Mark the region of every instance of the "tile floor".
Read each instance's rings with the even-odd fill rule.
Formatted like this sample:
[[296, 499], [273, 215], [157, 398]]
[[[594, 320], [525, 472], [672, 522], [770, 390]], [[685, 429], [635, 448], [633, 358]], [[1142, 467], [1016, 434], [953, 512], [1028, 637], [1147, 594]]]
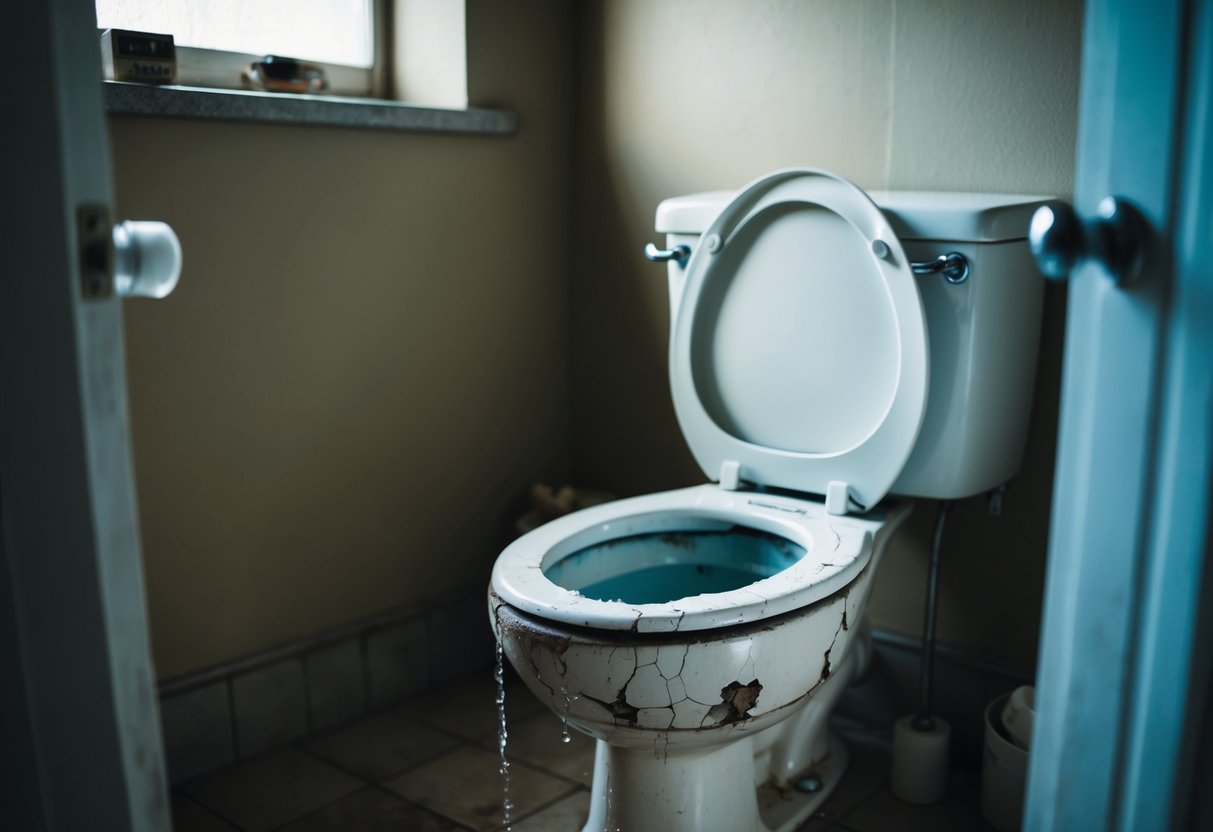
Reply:
[[[187, 782], [173, 792], [173, 812], [175, 832], [269, 832], [399, 832], [493, 832], [502, 828], [501, 779], [498, 769], [494, 684], [488, 672], [347, 724]], [[507, 688], [514, 832], [579, 832], [588, 810], [594, 743], [573, 731], [570, 744], [561, 743], [559, 723], [515, 680]], [[877, 743], [851, 741], [851, 770], [819, 814], [801, 828], [815, 832], [953, 832], [993, 829], [980, 819], [978, 777], [956, 772], [946, 802], [923, 808], [899, 801], [887, 790], [888, 750]]]

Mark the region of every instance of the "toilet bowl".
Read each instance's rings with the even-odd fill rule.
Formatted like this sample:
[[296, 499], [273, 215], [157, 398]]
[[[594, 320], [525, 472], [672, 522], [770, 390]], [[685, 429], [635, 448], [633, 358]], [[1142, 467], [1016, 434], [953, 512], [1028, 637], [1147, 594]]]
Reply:
[[[892, 502], [864, 516], [828, 516], [821, 502], [780, 495], [759, 495], [706, 485], [608, 503], [552, 521], [511, 546], [497, 561], [490, 596], [495, 628], [508, 658], [535, 695], [574, 728], [600, 740], [590, 829], [761, 830], [784, 827], [769, 821], [790, 803], [775, 790], [764, 797], [756, 787], [767, 781], [787, 791], [794, 776], [830, 755], [824, 717], [855, 669], [845, 662], [887, 537], [909, 513], [908, 502]], [[837, 784], [844, 752], [836, 746], [832, 769], [823, 768], [816, 804]], [[794, 717], [805, 723], [782, 744], [769, 728]], [[754, 766], [755, 753], [766, 753], [762, 770]], [[753, 740], [762, 734], [767, 743], [760, 749]], [[504, 603], [499, 590], [518, 602]], [[829, 683], [835, 696], [821, 695]], [[811, 696], [818, 708], [805, 708]]]
[[669, 200], [658, 209], [658, 230], [667, 232], [672, 320], [669, 373], [678, 421], [698, 462], [713, 483], [603, 504], [559, 518], [517, 539], [497, 558], [488, 591], [492, 624], [504, 653], [530, 690], [572, 727], [598, 739], [591, 810], [585, 830], [762, 832], [795, 829], [827, 798], [845, 771], [846, 750], [827, 730], [830, 711], [867, 653], [855, 649], [873, 580], [890, 538], [911, 511], [907, 497], [958, 498], [996, 487], [1015, 473], [1022, 451], [1036, 355], [1041, 290], [1024, 243], [1029, 215], [1043, 198], [950, 194], [883, 194], [874, 200], [854, 185], [825, 171], [797, 169], [772, 173], [735, 194], [708, 194]]

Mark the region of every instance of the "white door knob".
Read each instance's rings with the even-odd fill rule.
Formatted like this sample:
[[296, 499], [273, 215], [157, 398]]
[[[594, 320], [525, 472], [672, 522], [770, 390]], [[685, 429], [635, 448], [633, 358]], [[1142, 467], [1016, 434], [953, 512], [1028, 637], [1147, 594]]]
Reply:
[[173, 291], [179, 279], [182, 261], [182, 250], [177, 236], [171, 227], [165, 223], [156, 221], [133, 221], [127, 220], [116, 224], [113, 228], [114, 262], [114, 292], [122, 297], [164, 298]]

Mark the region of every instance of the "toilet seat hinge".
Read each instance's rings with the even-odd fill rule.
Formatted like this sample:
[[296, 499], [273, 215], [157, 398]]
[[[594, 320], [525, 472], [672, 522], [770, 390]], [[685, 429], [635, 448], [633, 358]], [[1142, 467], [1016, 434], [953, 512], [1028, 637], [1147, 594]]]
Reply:
[[734, 491], [738, 490], [740, 486], [740, 474], [741, 468], [739, 462], [734, 460], [726, 460], [722, 462], [719, 481], [720, 486], [723, 490]]
[[830, 481], [827, 486], [827, 491], [825, 497], [825, 506], [827, 514], [836, 515], [846, 515], [848, 511], [849, 495], [849, 487], [847, 483], [842, 481]]

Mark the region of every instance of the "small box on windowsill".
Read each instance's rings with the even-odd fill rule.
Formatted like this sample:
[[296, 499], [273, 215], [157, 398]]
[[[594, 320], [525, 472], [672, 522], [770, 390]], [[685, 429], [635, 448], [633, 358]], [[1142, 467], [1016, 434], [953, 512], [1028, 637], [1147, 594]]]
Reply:
[[101, 36], [103, 70], [107, 79], [132, 82], [172, 84], [176, 78], [176, 56], [173, 35], [114, 29], [106, 29]]

